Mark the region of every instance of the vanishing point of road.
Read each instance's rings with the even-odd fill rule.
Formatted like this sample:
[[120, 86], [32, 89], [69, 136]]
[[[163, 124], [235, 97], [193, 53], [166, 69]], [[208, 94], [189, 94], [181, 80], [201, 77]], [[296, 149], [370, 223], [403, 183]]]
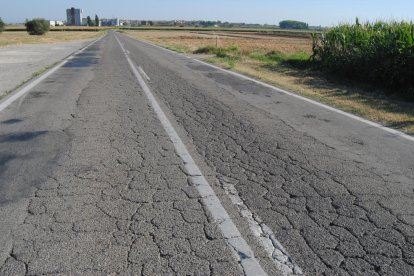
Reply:
[[0, 102], [0, 275], [258, 275], [414, 275], [414, 139], [338, 111], [243, 77], [115, 32], [109, 34], [76, 53], [42, 79]]

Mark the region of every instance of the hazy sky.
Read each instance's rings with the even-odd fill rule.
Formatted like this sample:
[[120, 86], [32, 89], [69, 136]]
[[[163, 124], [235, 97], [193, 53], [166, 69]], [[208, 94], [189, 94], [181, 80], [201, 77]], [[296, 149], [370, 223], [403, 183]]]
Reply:
[[363, 20], [390, 19], [398, 20], [402, 19], [409, 20], [414, 19], [414, 0], [408, 0], [276, 0], [206, 0], [202, 1], [186, 0], [116, 0], [109, 1], [99, 0], [74, 0], [70, 1], [64, 0], [19, 0], [15, 1], [5, 0], [0, 0], [0, 16], [4, 21], [12, 23], [22, 22], [27, 18], [41, 17], [52, 20], [66, 20], [66, 8], [72, 7], [83, 8], [85, 16], [97, 14], [102, 18], [107, 17], [118, 17], [122, 19], [137, 19], [156, 20], [167, 19], [202, 20], [216, 20], [236, 22], [277, 24], [280, 20], [291, 19], [305, 21], [312, 25], [331, 26], [338, 23], [352, 21], [357, 17]]

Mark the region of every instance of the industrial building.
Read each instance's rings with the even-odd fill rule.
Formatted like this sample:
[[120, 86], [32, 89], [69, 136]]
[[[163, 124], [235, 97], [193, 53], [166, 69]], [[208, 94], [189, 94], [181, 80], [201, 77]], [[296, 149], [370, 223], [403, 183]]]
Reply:
[[81, 9], [77, 9], [73, 7], [71, 8], [66, 10], [67, 14], [67, 25], [70, 26], [82, 26], [83, 10]]
[[118, 18], [114, 18], [112, 19], [101, 19], [101, 25], [104, 26], [120, 26], [120, 20]]

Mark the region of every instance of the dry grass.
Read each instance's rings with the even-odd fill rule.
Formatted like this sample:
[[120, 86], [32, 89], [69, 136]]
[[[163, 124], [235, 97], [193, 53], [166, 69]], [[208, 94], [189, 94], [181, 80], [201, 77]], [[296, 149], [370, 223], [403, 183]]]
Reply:
[[[204, 33], [164, 31], [147, 31], [143, 32], [127, 31], [130, 36], [151, 41], [162, 46], [181, 52], [190, 53], [201, 47], [210, 46], [226, 47], [236, 45], [244, 51], [244, 56], [234, 66], [230, 66], [232, 70], [272, 84], [298, 94], [358, 115], [405, 132], [414, 135], [414, 104], [405, 102], [395, 98], [383, 96], [367, 91], [360, 87], [353, 85], [348, 85], [331, 80], [320, 73], [313, 71], [299, 69], [276, 63], [270, 63], [249, 58], [249, 53], [256, 52], [266, 53], [273, 51], [289, 55], [300, 52], [311, 53], [311, 40], [307, 38], [267, 36], [256, 34], [241, 34], [230, 32], [218, 34]], [[224, 59], [216, 57], [206, 56], [207, 61], [225, 68], [229, 67], [228, 62]]]
[[0, 33], [0, 47], [4, 47], [17, 45], [24, 44], [39, 44], [54, 43], [80, 40], [96, 38], [102, 35], [102, 32], [83, 32], [79, 31], [63, 32], [49, 32], [45, 35], [41, 36], [34, 36], [30, 35], [26, 32], [17, 31], [17, 32], [11, 31]]
[[256, 34], [243, 34], [235, 32], [216, 33], [208, 32], [190, 32], [168, 31], [147, 31], [143, 32], [131, 31], [126, 31], [127, 34], [155, 42], [159, 44], [173, 48], [187, 48], [188, 52], [191, 52], [201, 47], [211, 45], [225, 48], [231, 46], [236, 45], [240, 47], [244, 53], [249, 53], [255, 51], [277, 51], [281, 53], [301, 52], [311, 52], [311, 44], [312, 42], [310, 38], [292, 37], [282, 37], [268, 36]]

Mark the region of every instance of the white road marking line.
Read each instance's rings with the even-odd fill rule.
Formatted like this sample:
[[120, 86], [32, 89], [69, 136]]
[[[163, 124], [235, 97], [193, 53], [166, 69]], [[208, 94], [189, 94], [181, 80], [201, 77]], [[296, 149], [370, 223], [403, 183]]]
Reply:
[[64, 65], [71, 59], [76, 55], [82, 52], [89, 47], [103, 38], [103, 37], [96, 40], [94, 41], [72, 54], [68, 57], [66, 58], [58, 64], [37, 78], [31, 81], [25, 86], [19, 90], [16, 90], [16, 92], [11, 93], [11, 95], [2, 100], [0, 104], [0, 112], [7, 108], [10, 105], [16, 100], [18, 99], [29, 92], [33, 88], [54, 73]]
[[272, 230], [256, 215], [251, 212], [240, 197], [238, 192], [231, 180], [222, 176], [219, 180], [226, 193], [234, 205], [236, 205], [239, 211], [240, 215], [248, 221], [249, 227], [253, 234], [259, 241], [272, 260], [284, 276], [285, 275], [302, 275], [303, 273], [302, 269], [294, 262], [292, 258], [278, 240]]
[[380, 124], [346, 112], [324, 104], [302, 96], [293, 93], [285, 90], [263, 82], [246, 76], [238, 73], [221, 68], [200, 60], [181, 54], [144, 40], [136, 39], [141, 42], [158, 48], [170, 53], [188, 58], [202, 64], [216, 69], [241, 78], [248, 80], [276, 91], [294, 97], [323, 108], [345, 116], [350, 118], [361, 122], [373, 127], [378, 128], [394, 135], [405, 139], [414, 142], [414, 137], [406, 134], [400, 131], [386, 127]]
[[184, 164], [184, 168], [189, 176], [189, 180], [197, 189], [202, 198], [202, 203], [208, 210], [215, 221], [218, 222], [218, 226], [229, 245], [234, 249], [236, 258], [240, 263], [244, 271], [245, 275], [267, 275], [255, 257], [253, 252], [233, 222], [208, 182], [205, 178], [172, 125], [161, 108], [151, 91], [127, 54], [119, 39], [115, 36], [135, 76], [151, 104], [161, 123], [174, 145], [176, 152], [180, 157]]
[[140, 65], [138, 68], [138, 69], [142, 76], [143, 75], [148, 81], [152, 80], [150, 78], [146, 73]]

